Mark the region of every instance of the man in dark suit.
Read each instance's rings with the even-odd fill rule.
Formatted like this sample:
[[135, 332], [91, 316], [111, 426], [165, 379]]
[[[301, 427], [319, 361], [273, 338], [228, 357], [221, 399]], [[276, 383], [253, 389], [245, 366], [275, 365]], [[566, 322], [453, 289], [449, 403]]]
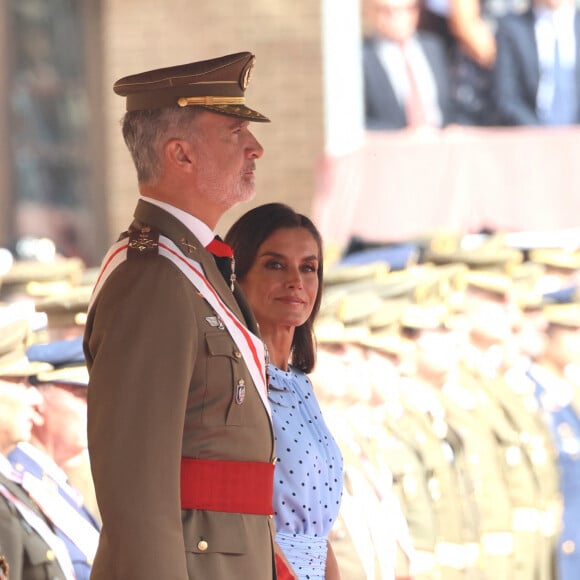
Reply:
[[370, 35], [363, 43], [363, 63], [365, 110], [366, 127], [372, 130], [394, 130], [409, 127], [443, 127], [452, 121], [451, 101], [449, 86], [449, 66], [447, 53], [443, 42], [435, 35], [418, 29], [420, 11], [418, 0], [368, 0], [366, 13], [368, 17]]
[[[239, 578], [274, 579], [272, 506], [274, 443], [265, 376], [265, 347], [257, 335], [257, 325], [236, 285], [231, 248], [214, 239], [214, 228], [225, 211], [255, 194], [254, 171], [264, 150], [250, 130], [249, 122], [269, 120], [245, 105], [245, 92], [255, 59], [251, 53], [243, 52], [222, 57], [128, 76], [114, 83], [114, 91], [127, 99], [122, 132], [136, 167], [140, 196], [131, 225], [106, 254], [88, 311], [84, 347], [90, 378], [88, 392], [88, 445], [102, 527], [99, 545], [92, 570], [91, 580], [138, 580], [157, 577], [166, 580]], [[230, 268], [224, 280], [220, 265]]]
[[500, 121], [503, 125], [571, 125], [580, 123], [580, 108], [577, 103], [580, 89], [580, 16], [572, 0], [536, 0], [534, 7], [524, 14], [510, 14], [500, 21], [497, 38], [498, 46], [497, 60], [494, 72], [494, 98]]

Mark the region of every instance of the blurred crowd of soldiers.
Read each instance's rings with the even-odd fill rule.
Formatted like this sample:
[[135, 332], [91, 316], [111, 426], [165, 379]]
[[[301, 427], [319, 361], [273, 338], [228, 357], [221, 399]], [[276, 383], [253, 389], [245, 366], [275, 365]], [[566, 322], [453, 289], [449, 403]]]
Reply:
[[[328, 251], [323, 302], [317, 322], [318, 362], [311, 377], [327, 422], [342, 449], [345, 467], [345, 484], [340, 517], [330, 537], [344, 579], [537, 580], [570, 580], [580, 568], [580, 461], [580, 306], [577, 289], [580, 259], [578, 247], [515, 247], [507, 234], [460, 235], [444, 233], [413, 244], [352, 244], [345, 253]], [[26, 347], [80, 339], [97, 270], [87, 269], [80, 260], [55, 257], [47, 261], [17, 260], [4, 268], [0, 290], [0, 363], [11, 343], [4, 334], [15, 320], [27, 320]], [[70, 464], [70, 482], [83, 493], [85, 508], [99, 520], [85, 452]]]
[[508, 245], [509, 235], [464, 235], [442, 234], [423, 244], [360, 247], [325, 271], [326, 287], [318, 327], [318, 363], [312, 378], [328, 422], [344, 453], [346, 479], [342, 513], [332, 539], [346, 578], [384, 578], [399, 577], [455, 579], [524, 580], [570, 579], [578, 576], [580, 523], [577, 510], [580, 456], [580, 304], [576, 303], [580, 253], [555, 247], [524, 249]]

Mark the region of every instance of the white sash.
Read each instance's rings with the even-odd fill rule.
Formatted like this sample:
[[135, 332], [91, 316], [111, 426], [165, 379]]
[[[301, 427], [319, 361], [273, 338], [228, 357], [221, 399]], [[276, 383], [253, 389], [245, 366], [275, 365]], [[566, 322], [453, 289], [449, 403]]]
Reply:
[[22, 480], [22, 486], [52, 522], [54, 526], [65, 534], [85, 556], [88, 562], [92, 563], [96, 553], [99, 540], [99, 531], [75, 509], [60, 495], [55, 483], [54, 490], [49, 489], [45, 483], [30, 473], [25, 471]]
[[[267, 393], [264, 343], [244, 326], [222, 300], [217, 292], [204, 275], [201, 265], [197, 262], [184, 256], [177, 246], [165, 236], [160, 236], [158, 244], [159, 254], [172, 261], [183, 273], [196, 289], [214, 310], [222, 321], [240, 351], [252, 377], [254, 383], [270, 418], [271, 414]], [[128, 238], [118, 242], [112, 246], [103, 261], [100, 274], [95, 285], [89, 306], [89, 310], [106, 280], [116, 267], [127, 259]]]
[[[0, 483], [0, 495], [4, 496], [9, 502], [13, 504], [26, 522], [32, 527], [51, 549], [56, 557], [60, 566], [64, 573], [67, 580], [74, 580], [75, 576], [74, 569], [68, 552], [64, 543], [50, 528], [47, 523], [28, 506], [12, 493], [5, 486]], [[19, 482], [19, 476], [4, 468], [0, 461], [0, 472], [12, 481]]]

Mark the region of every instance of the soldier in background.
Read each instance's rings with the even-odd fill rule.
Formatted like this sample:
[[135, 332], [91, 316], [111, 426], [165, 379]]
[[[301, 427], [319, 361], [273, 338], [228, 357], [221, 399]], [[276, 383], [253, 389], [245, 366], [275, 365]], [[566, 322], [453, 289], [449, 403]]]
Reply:
[[82, 338], [35, 345], [28, 348], [28, 358], [52, 364], [55, 369], [32, 376], [31, 381], [36, 387], [43, 400], [39, 412], [42, 420], [33, 426], [31, 442], [22, 442], [9, 454], [9, 459], [17, 472], [21, 474], [25, 487], [51, 520], [57, 534], [64, 542], [72, 560], [77, 580], [88, 580], [99, 539], [100, 527], [95, 518], [86, 507], [82, 493], [72, 486], [65, 470], [68, 462], [86, 451], [86, 392], [88, 377], [82, 350]]
[[537, 407], [530, 406], [524, 395], [525, 387], [521, 381], [514, 380], [514, 368], [521, 363], [521, 351], [514, 331], [523, 324], [524, 314], [518, 303], [514, 278], [500, 271], [481, 270], [468, 272], [465, 299], [465, 309], [469, 324], [469, 341], [465, 346], [460, 367], [462, 384], [478, 394], [479, 404], [496, 436], [504, 465], [504, 476], [510, 493], [513, 542], [514, 577], [524, 580], [529, 577], [550, 578], [552, 573], [553, 543], [556, 525], [547, 523], [556, 521], [559, 503], [558, 474], [554, 460], [553, 444], [539, 416]]
[[65, 546], [55, 533], [48, 519], [28, 494], [21, 476], [13, 469], [7, 458], [8, 453], [21, 441], [30, 439], [33, 421], [37, 419], [37, 408], [41, 401], [39, 394], [27, 384], [26, 378], [40, 371], [51, 369], [50, 365], [32, 364], [26, 357], [24, 348], [30, 332], [28, 324], [22, 319], [0, 325], [0, 543], [0, 555], [5, 557], [12, 578], [16, 580], [74, 580], [74, 570]]
[[545, 351], [531, 366], [527, 376], [534, 382], [536, 395], [557, 445], [559, 466], [561, 476], [560, 485], [563, 501], [563, 525], [557, 547], [557, 568], [560, 580], [570, 580], [577, 577], [580, 564], [580, 526], [578, 525], [580, 509], [578, 487], [580, 480], [580, 395], [576, 381], [575, 368], [580, 362], [580, 305], [576, 303], [546, 306], [545, 313], [548, 339]]
[[[493, 458], [493, 449], [489, 449], [489, 436], [468, 413], [469, 409], [464, 409], [447, 393], [453, 386], [457, 363], [457, 331], [452, 328], [450, 315], [444, 303], [410, 304], [401, 315], [401, 333], [413, 346], [413, 364], [406, 368], [401, 384], [406, 408], [414, 420], [414, 428], [409, 429], [414, 435], [431, 474], [429, 484], [437, 525], [437, 543], [435, 552], [441, 577], [449, 580], [457, 578], [485, 578], [479, 566], [482, 517], [477, 497], [490, 487], [483, 478], [497, 472]], [[482, 466], [482, 473], [474, 473], [473, 466]]]
[[334, 430], [344, 458], [344, 478], [343, 497], [339, 517], [330, 534], [342, 577], [357, 580], [387, 580], [409, 578], [413, 551], [406, 522], [393, 487], [393, 475], [386, 465], [378, 463], [368, 444], [367, 433], [382, 433], [382, 442], [385, 448], [396, 447], [399, 443], [393, 436], [389, 436], [378, 421], [373, 407], [375, 399], [366, 364], [365, 349], [356, 343], [361, 338], [344, 332], [343, 324], [336, 320], [331, 334], [328, 325], [319, 325], [317, 365], [311, 377], [328, 424]]

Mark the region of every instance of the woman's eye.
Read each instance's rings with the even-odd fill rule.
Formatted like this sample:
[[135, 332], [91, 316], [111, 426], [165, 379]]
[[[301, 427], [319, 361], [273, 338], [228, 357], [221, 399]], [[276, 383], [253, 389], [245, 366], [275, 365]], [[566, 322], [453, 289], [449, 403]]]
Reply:
[[317, 272], [317, 268], [315, 265], [311, 264], [305, 264], [303, 267], [303, 271], [306, 272]]
[[265, 265], [267, 269], [280, 269], [283, 267], [281, 263], [279, 261], [275, 261], [274, 260], [266, 262], [266, 265]]

